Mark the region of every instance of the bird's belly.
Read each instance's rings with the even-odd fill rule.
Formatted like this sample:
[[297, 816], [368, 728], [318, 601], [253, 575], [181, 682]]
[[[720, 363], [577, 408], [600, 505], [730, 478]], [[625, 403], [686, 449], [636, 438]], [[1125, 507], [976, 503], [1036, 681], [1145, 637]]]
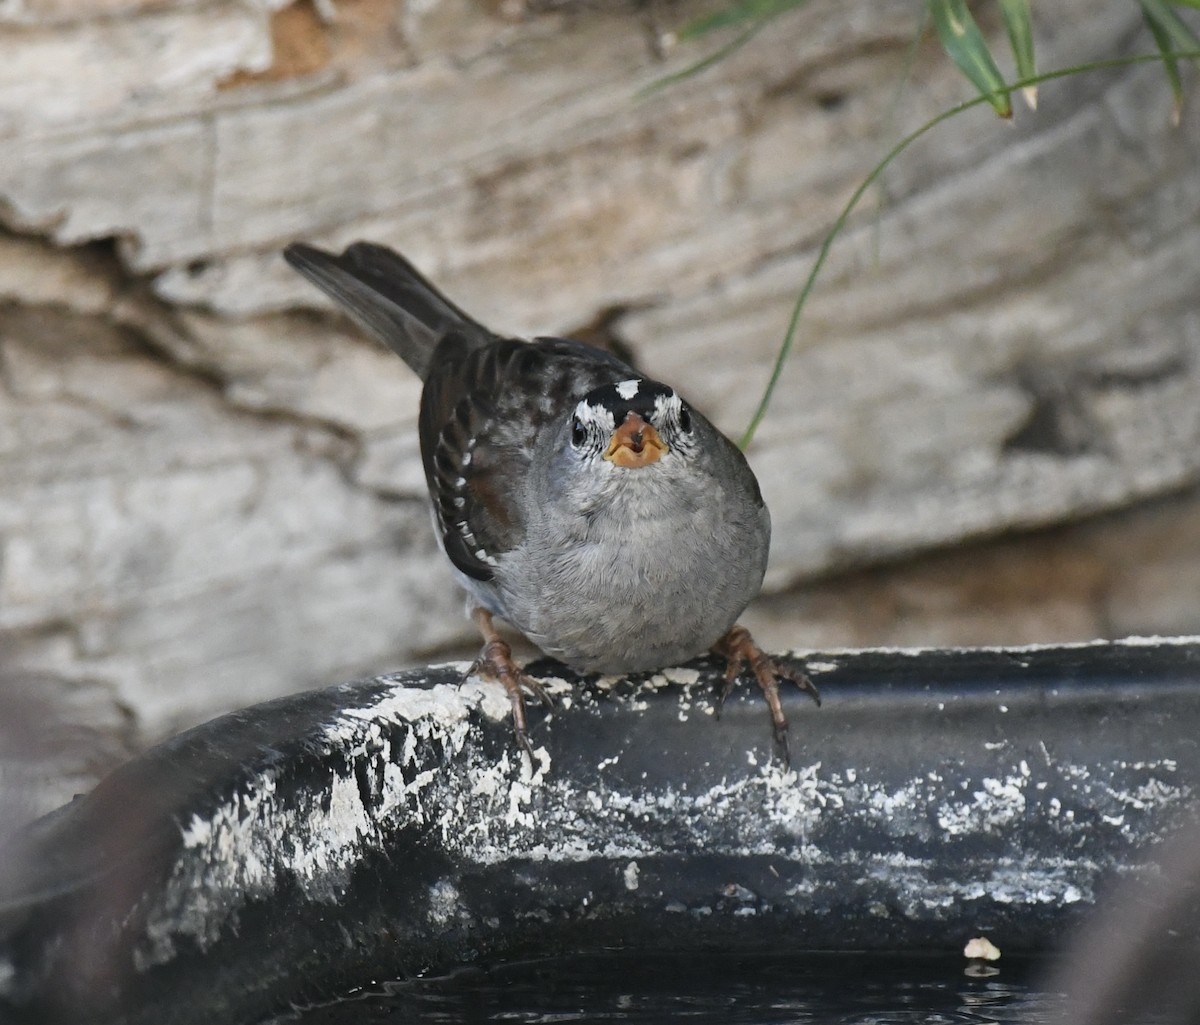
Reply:
[[[517, 586], [501, 586], [504, 616], [544, 652], [584, 672], [619, 673], [652, 670], [684, 661], [705, 651], [729, 629], [760, 588], [766, 562], [767, 540], [737, 534], [723, 544], [707, 531], [689, 537], [666, 525], [660, 533], [655, 524], [643, 524], [618, 544], [602, 541], [543, 546], [522, 556], [523, 577]], [[517, 594], [535, 596], [532, 600], [516, 601]]]

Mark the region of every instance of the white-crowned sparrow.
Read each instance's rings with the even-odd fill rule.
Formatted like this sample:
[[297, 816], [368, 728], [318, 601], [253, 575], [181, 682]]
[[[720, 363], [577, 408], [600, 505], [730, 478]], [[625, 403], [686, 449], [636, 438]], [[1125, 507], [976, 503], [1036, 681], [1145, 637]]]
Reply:
[[360, 241], [338, 256], [301, 243], [286, 247], [285, 259], [402, 358], [424, 381], [419, 418], [420, 446], [439, 542], [468, 593], [485, 643], [477, 668], [503, 683], [510, 697], [517, 741], [529, 750], [521, 688], [546, 698], [538, 684], [520, 671], [491, 621], [500, 615], [548, 654], [583, 672], [628, 673], [671, 666], [710, 649], [727, 659], [725, 696], [748, 663], [769, 703], [777, 740], [786, 756], [786, 721], [777, 692], [780, 679], [792, 679], [816, 698], [816, 690], [802, 673], [787, 674], [761, 651], [736, 620], [761, 587], [769, 549], [770, 518], [755, 478], [740, 450], [668, 386], [641, 376], [617, 357], [578, 341], [556, 338], [527, 341], [499, 337], [454, 306], [400, 255], [384, 247]]

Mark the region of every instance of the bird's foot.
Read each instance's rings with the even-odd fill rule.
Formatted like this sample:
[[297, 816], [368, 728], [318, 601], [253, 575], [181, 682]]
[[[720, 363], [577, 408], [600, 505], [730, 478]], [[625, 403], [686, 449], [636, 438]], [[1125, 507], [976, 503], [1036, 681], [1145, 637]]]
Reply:
[[511, 647], [501, 637], [494, 627], [491, 614], [482, 609], [475, 609], [472, 615], [484, 638], [484, 644], [479, 656], [470, 668], [469, 672], [502, 684], [510, 700], [514, 736], [518, 744], [530, 757], [531, 761], [536, 761], [533, 749], [528, 737], [523, 691], [531, 692], [547, 708], [553, 707], [553, 700], [540, 683], [522, 671], [512, 657]]
[[748, 666], [753, 673], [768, 705], [773, 723], [774, 739], [786, 766], [790, 768], [790, 752], [788, 742], [788, 724], [779, 695], [780, 680], [790, 681], [810, 695], [817, 705], [821, 704], [819, 692], [805, 672], [784, 669], [760, 649], [747, 629], [736, 624], [713, 647], [713, 652], [726, 659], [725, 681], [718, 698], [717, 709], [718, 715], [742, 672]]

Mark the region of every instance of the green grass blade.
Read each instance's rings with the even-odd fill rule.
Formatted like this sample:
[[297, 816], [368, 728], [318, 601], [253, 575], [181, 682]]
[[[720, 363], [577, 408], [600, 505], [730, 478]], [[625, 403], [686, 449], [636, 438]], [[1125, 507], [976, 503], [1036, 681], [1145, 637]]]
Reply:
[[1172, 43], [1172, 51], [1189, 51], [1200, 48], [1200, 38], [1164, 0], [1142, 0], [1143, 11], [1166, 31]]
[[637, 91], [635, 95], [635, 99], [643, 99], [681, 81], [691, 78], [723, 60], [750, 41], [762, 29], [769, 18], [751, 25], [730, 41], [711, 54], [678, 71], [663, 76], [651, 82]]
[[637, 91], [636, 98], [643, 99], [669, 86], [691, 78], [725, 59], [745, 45], [767, 24], [779, 15], [803, 6], [809, 0], [744, 0], [686, 25], [676, 34], [679, 41], [692, 40], [717, 30], [741, 24], [747, 27], [714, 52], [677, 71], [658, 78]]
[[[823, 239], [811, 269], [794, 304], [787, 328], [759, 403], [738, 444], [743, 451], [748, 447], [766, 414], [797, 334], [800, 317], [833, 244], [862, 198], [897, 156], [937, 126], [963, 112], [990, 101], [989, 96], [981, 95], [944, 111], [903, 138], [890, 149], [858, 186]], [[1189, 50], [1114, 58], [1047, 72], [1013, 83], [1012, 88], [1020, 89], [1077, 74], [1170, 59], [1200, 59], [1200, 45]]]
[[1172, 44], [1170, 35], [1167, 31], [1150, 12], [1144, 0], [1142, 0], [1143, 13], [1148, 27], [1162, 56], [1163, 64], [1173, 95], [1172, 120], [1176, 126], [1181, 122], [1183, 98], [1183, 86], [1177, 60], [1172, 54]]
[[964, 0], [929, 0], [930, 12], [939, 38], [946, 53], [1001, 117], [1012, 118], [1011, 98], [1006, 84], [989, 51], [986, 43]]
[[1177, 126], [1180, 122], [1184, 95], [1179, 65], [1174, 51], [1200, 49], [1200, 39], [1190, 28], [1163, 0], [1140, 0], [1144, 16], [1162, 56], [1164, 68], [1174, 94], [1173, 121]]
[[[1008, 33], [1014, 56], [1018, 78], [1024, 79], [1036, 76], [1030, 0], [1000, 0], [1001, 13]], [[1037, 85], [1023, 89], [1022, 93], [1030, 110], [1037, 110]]]
[[758, 21], [804, 5], [809, 0], [742, 0], [723, 9], [694, 20], [678, 30], [677, 37], [680, 41], [693, 40], [720, 29], [744, 24], [749, 21]]
[[809, 0], [745, 0], [683, 27], [677, 35], [680, 40], [694, 39], [721, 28], [750, 22], [741, 32], [715, 51], [680, 70], [658, 78], [637, 91], [636, 98], [643, 99], [669, 86], [693, 77], [728, 57], [747, 43], [767, 24], [777, 16], [804, 5]]

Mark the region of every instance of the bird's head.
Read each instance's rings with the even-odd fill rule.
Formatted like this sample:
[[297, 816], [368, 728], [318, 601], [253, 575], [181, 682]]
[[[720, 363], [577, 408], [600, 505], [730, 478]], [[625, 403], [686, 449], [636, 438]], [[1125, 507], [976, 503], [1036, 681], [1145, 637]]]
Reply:
[[603, 473], [627, 473], [644, 472], [669, 461], [686, 460], [695, 448], [695, 419], [687, 404], [668, 386], [646, 379], [630, 379], [594, 388], [583, 396], [573, 410], [570, 425], [569, 445], [577, 460]]

